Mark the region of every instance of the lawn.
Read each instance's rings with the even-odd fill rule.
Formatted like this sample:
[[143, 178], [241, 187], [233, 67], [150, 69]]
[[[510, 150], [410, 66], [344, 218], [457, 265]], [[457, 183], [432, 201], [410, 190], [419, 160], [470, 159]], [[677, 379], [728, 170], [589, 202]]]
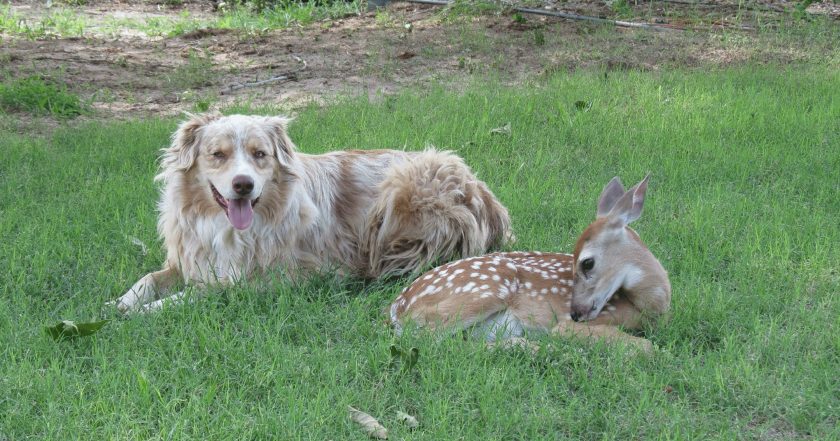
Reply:
[[[459, 152], [510, 210], [519, 241], [512, 249], [570, 252], [578, 233], [592, 220], [601, 187], [615, 174], [631, 184], [652, 173], [645, 211], [635, 228], [670, 273], [673, 288], [672, 319], [644, 332], [659, 347], [651, 357], [635, 356], [619, 348], [546, 338], [539, 353], [487, 350], [481, 342], [417, 335], [393, 336], [383, 311], [407, 280], [368, 283], [324, 277], [293, 286], [279, 278], [213, 290], [206, 300], [150, 315], [121, 318], [102, 304], [120, 295], [142, 275], [158, 268], [164, 256], [155, 231], [156, 157], [177, 124], [175, 118], [63, 124], [58, 129], [22, 134], [10, 129], [0, 130], [0, 288], [0, 439], [367, 439], [347, 415], [347, 404], [376, 416], [390, 431], [390, 438], [418, 440], [840, 439], [840, 318], [840, 71], [829, 65], [757, 66], [701, 71], [556, 73], [515, 88], [489, 81], [470, 85], [457, 94], [443, 87], [369, 98], [349, 98], [300, 110], [290, 132], [301, 151], [314, 153], [344, 148], [421, 148], [430, 144]], [[113, 318], [97, 335], [72, 341], [54, 342], [43, 328], [62, 319], [86, 321]], [[389, 368], [391, 346], [419, 349], [419, 360], [411, 371]], [[413, 432], [397, 421], [397, 410], [417, 416], [421, 427]], [[510, 123], [510, 135], [490, 132]], [[148, 246], [148, 253], [132, 242], [134, 237]]]

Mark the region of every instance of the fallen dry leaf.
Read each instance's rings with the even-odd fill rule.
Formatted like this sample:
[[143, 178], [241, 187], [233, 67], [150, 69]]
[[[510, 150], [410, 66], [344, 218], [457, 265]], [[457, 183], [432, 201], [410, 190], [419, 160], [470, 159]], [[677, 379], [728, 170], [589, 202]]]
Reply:
[[406, 51], [396, 56], [398, 59], [405, 60], [410, 59], [416, 56], [416, 54], [412, 52], [408, 51]]
[[502, 127], [498, 127], [490, 130], [491, 135], [492, 134], [499, 134], [507, 136], [511, 136], [511, 123], [509, 122]]
[[379, 439], [387, 439], [387, 429], [380, 424], [375, 418], [368, 414], [352, 407], [353, 406], [348, 406], [348, 411], [349, 409], [351, 419], [362, 427], [363, 430], [371, 437]]
[[133, 245], [140, 247], [141, 252], [143, 256], [147, 255], [148, 249], [146, 245], [146, 244], [136, 237], [132, 236], [127, 236], [127, 237]]
[[397, 419], [402, 422], [411, 429], [415, 429], [420, 425], [416, 418], [408, 414], [398, 410], [397, 415]]

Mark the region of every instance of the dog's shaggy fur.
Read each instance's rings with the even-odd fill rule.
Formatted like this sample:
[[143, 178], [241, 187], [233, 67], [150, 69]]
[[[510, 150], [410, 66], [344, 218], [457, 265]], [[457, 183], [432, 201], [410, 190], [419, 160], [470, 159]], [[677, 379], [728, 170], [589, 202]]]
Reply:
[[299, 154], [286, 132], [288, 119], [281, 117], [207, 115], [196, 116], [180, 125], [169, 148], [164, 149], [158, 181], [163, 182], [158, 229], [168, 251], [164, 269], [143, 277], [116, 304], [124, 313], [152, 303], [159, 293], [181, 279], [189, 283], [229, 282], [251, 274], [278, 267], [292, 274], [330, 270], [371, 278], [415, 272], [437, 261], [481, 254], [512, 238], [507, 210], [456, 154], [428, 149], [419, 153], [389, 150], [335, 152], [322, 155]]

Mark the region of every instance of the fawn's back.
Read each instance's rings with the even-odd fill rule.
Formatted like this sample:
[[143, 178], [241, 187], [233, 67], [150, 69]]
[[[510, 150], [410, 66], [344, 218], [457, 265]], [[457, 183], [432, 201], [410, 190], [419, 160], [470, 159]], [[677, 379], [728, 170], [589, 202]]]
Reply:
[[[532, 252], [507, 252], [467, 258], [438, 267], [422, 275], [396, 298], [391, 307], [391, 323], [400, 331], [400, 322], [408, 318], [419, 326], [434, 328], [457, 324], [464, 328], [475, 325], [474, 334], [484, 336], [489, 340], [522, 336], [527, 331], [547, 331], [562, 321], [571, 321], [571, 304], [573, 289], [573, 255], [567, 254]], [[614, 313], [617, 308], [610, 303], [601, 312], [606, 315]]]
[[536, 252], [507, 252], [467, 258], [444, 265], [425, 273], [404, 290], [391, 305], [390, 320], [399, 333], [405, 320], [427, 328], [450, 327], [454, 329], [469, 329], [489, 339], [518, 337], [529, 331], [573, 333], [606, 337], [628, 339], [647, 348], [651, 343], [619, 332], [616, 327], [638, 328], [645, 314], [655, 316], [667, 312], [670, 304], [670, 285], [666, 271], [628, 224], [638, 219], [641, 214], [648, 182], [647, 177], [627, 192], [616, 177], [603, 189], [595, 219], [578, 239], [574, 255]]

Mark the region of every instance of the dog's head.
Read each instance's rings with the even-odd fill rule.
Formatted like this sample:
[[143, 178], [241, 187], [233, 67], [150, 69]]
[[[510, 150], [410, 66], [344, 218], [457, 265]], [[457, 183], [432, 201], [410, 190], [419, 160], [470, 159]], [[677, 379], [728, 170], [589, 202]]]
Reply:
[[194, 116], [180, 125], [173, 137], [171, 146], [164, 150], [161, 167], [163, 171], [160, 176], [164, 178], [175, 173], [190, 174], [201, 188], [197, 190], [215, 202], [236, 229], [244, 230], [251, 226], [254, 216], [254, 206], [259, 203], [267, 185], [271, 184], [278, 170], [289, 170], [294, 147], [286, 132], [288, 118], [276, 116], [272, 117], [237, 115], [223, 116], [217, 113]]

